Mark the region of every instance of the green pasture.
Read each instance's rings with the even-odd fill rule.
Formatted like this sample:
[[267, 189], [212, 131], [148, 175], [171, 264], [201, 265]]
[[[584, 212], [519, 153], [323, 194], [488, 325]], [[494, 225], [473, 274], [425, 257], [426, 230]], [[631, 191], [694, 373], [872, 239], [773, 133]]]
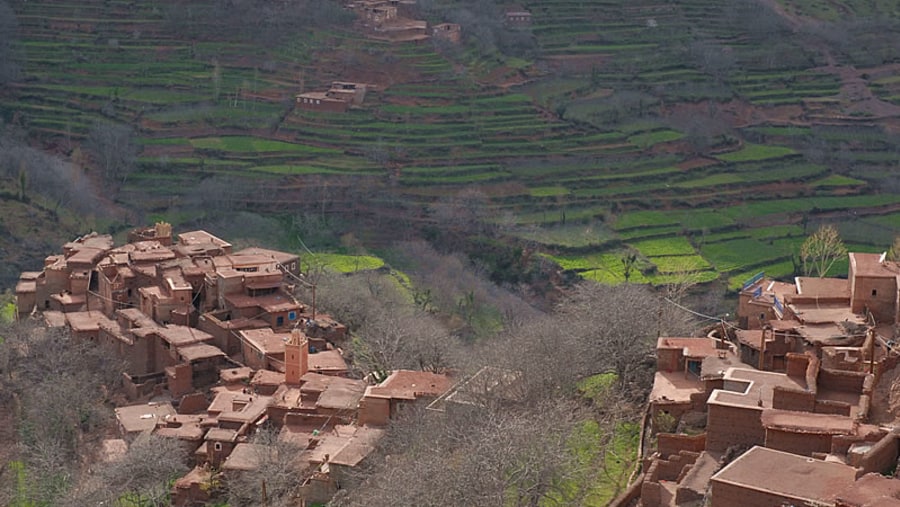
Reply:
[[659, 130], [657, 131], [647, 132], [635, 135], [628, 138], [628, 141], [640, 148], [645, 149], [661, 143], [678, 140], [683, 138], [685, 134], [672, 130]]
[[306, 145], [245, 136], [229, 136], [225, 137], [191, 138], [189, 143], [196, 149], [214, 150], [230, 152], [299, 152], [313, 154], [323, 154], [340, 153], [337, 150]]
[[815, 187], [830, 187], [863, 186], [867, 184], [867, 182], [859, 179], [837, 174], [833, 174], [814, 182], [811, 185]]
[[301, 263], [306, 270], [318, 267], [322, 267], [343, 273], [351, 273], [360, 271], [373, 270], [385, 266], [384, 260], [378, 257], [367, 255], [353, 255], [333, 253], [314, 253], [314, 254], [301, 256]]
[[733, 163], [758, 161], [765, 160], [782, 158], [797, 154], [797, 150], [787, 147], [753, 144], [747, 143], [740, 150], [733, 152], [716, 155], [716, 158], [723, 161]]
[[656, 266], [659, 274], [672, 274], [712, 270], [712, 266], [704, 258], [699, 255], [668, 255], [666, 256], [659, 256], [649, 257], [648, 260]]
[[658, 239], [651, 239], [640, 241], [630, 243], [630, 246], [637, 250], [646, 257], [673, 256], [692, 256], [697, 253], [693, 246], [684, 236], [677, 236]]

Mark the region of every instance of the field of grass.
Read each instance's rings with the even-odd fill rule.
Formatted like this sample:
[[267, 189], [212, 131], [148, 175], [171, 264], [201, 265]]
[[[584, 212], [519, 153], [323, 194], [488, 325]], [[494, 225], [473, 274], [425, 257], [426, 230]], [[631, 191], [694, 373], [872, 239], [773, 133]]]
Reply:
[[305, 268], [304, 271], [311, 268], [322, 267], [343, 273], [350, 273], [377, 269], [385, 266], [384, 260], [378, 257], [367, 255], [354, 255], [331, 253], [314, 253], [316, 254], [302, 256], [301, 261]]
[[[735, 258], [726, 242], [703, 239], [741, 231], [729, 241], [770, 241], [759, 230], [777, 224], [792, 225], [824, 213], [881, 213], [900, 203], [896, 192], [882, 185], [900, 142], [880, 125], [818, 125], [815, 120], [754, 120], [699, 143], [696, 129], [663, 113], [688, 105], [699, 123], [716, 109], [703, 101], [738, 99], [753, 109], [782, 105], [825, 118], [838, 107], [839, 78], [823, 70], [822, 57], [799, 44], [791, 54], [715, 0], [695, 0], [663, 6], [650, 0], [611, 0], [601, 6], [587, 2], [529, 1], [522, 5], [536, 14], [529, 31], [536, 45], [534, 56], [483, 55], [470, 43], [456, 52], [436, 51], [433, 45], [406, 45], [370, 40], [350, 29], [324, 26], [290, 35], [276, 48], [212, 38], [192, 41], [167, 31], [164, 11], [150, 6], [88, 0], [77, 4], [16, 3], [25, 52], [23, 85], [0, 98], [0, 117], [27, 125], [33, 136], [55, 145], [77, 143], [96, 120], [116, 121], [136, 126], [144, 152], [122, 198], [156, 208], [162, 195], [171, 203], [189, 195], [194, 184], [212, 176], [242, 177], [275, 186], [279, 180], [301, 186], [306, 178], [379, 181], [376, 203], [407, 202], [412, 215], [421, 215], [435, 200], [468, 188], [484, 189], [499, 217], [489, 221], [514, 223], [509, 236], [549, 251], [577, 251], [587, 256], [615, 255], [624, 244], [632, 245], [659, 270], [655, 283], [674, 270], [672, 257], [691, 257], [694, 268], [709, 272], [712, 265], [727, 278], [744, 266], [770, 262], [771, 256], [749, 251], [744, 261]], [[349, 64], [385, 71], [362, 105], [343, 114], [292, 110], [289, 102], [299, 88], [321, 89]], [[884, 100], [900, 95], [900, 80], [874, 71], [868, 84]], [[717, 71], [691, 49], [701, 38], [733, 61]], [[873, 14], [894, 12], [883, 0], [867, 3], [839, 1], [845, 9]], [[803, 0], [783, 0], [788, 10], [826, 16], [831, 9]], [[308, 205], [287, 191], [274, 204], [254, 203], [264, 212]], [[607, 282], [620, 276], [619, 269], [603, 262], [583, 274]], [[49, 29], [47, 18], [91, 29]], [[527, 84], [511, 87], [501, 81], [517, 75]], [[883, 224], [888, 235], [900, 227], [890, 220]], [[706, 241], [697, 252], [685, 248]]]
[[264, 152], [297, 152], [321, 154], [332, 153], [338, 153], [338, 150], [322, 148], [306, 145], [289, 143], [258, 138], [239, 136], [230, 136], [226, 137], [202, 138], [191, 139], [190, 143], [196, 148], [200, 149], [255, 153]]
[[749, 162], [782, 158], [798, 154], [795, 150], [787, 147], [750, 144], [746, 144], [739, 150], [734, 152], [717, 155], [716, 158], [726, 162], [736, 163], [741, 162]]

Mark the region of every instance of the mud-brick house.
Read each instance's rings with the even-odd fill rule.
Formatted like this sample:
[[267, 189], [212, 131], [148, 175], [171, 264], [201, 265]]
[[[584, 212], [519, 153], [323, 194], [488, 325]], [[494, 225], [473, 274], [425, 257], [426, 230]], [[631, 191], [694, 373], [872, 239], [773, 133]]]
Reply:
[[360, 105], [364, 102], [367, 91], [367, 87], [365, 84], [352, 82], [334, 81], [327, 93], [329, 97], [343, 100], [352, 105]]
[[307, 92], [296, 95], [296, 105], [299, 109], [313, 111], [342, 113], [349, 110], [351, 103], [342, 97], [335, 97], [326, 92], [312, 91], [314, 92]]
[[397, 18], [398, 16], [398, 7], [397, 3], [386, 0], [359, 0], [352, 3], [352, 8], [360, 17], [366, 25], [376, 26]]
[[862, 314], [869, 312], [878, 323], [894, 324], [898, 322], [898, 309], [900, 309], [900, 292], [898, 292], [898, 276], [900, 276], [900, 266], [897, 262], [887, 261], [885, 254], [849, 253], [849, 262], [848, 279], [850, 283], [850, 296], [851, 308], [854, 313]]
[[649, 400], [650, 409], [653, 416], [663, 412], [677, 418], [690, 411], [704, 411], [706, 400], [715, 384], [710, 384], [710, 363], [707, 359], [716, 358], [718, 365], [736, 365], [740, 364], [732, 349], [724, 342], [708, 338], [670, 337], [660, 337], [657, 341], [657, 370], [654, 376], [654, 381]]
[[459, 24], [453, 23], [440, 23], [431, 27], [430, 34], [434, 39], [447, 41], [458, 45], [461, 41], [461, 28]]
[[532, 25], [532, 13], [526, 10], [520, 9], [516, 9], [514, 10], [509, 10], [505, 12], [504, 17], [505, 22], [508, 26], [515, 27], [527, 27]]
[[452, 385], [452, 380], [448, 375], [429, 372], [404, 370], [398, 370], [393, 372], [383, 381], [379, 385], [368, 386], [363, 397], [359, 403], [359, 411], [358, 416], [360, 425], [382, 426], [388, 424], [391, 418], [396, 416], [402, 404], [414, 402], [418, 400], [432, 400], [448, 391]]
[[48, 256], [44, 261], [44, 268], [40, 273], [26, 272], [21, 275], [16, 289], [17, 307], [19, 315], [27, 315], [36, 309], [68, 312], [87, 309], [89, 292], [92, 284], [92, 271], [94, 266], [113, 246], [112, 236], [90, 233], [64, 245], [62, 254]]
[[726, 466], [711, 478], [711, 507], [751, 507], [785, 505], [835, 505], [835, 497], [841, 492], [852, 486], [857, 477], [857, 470], [849, 465], [815, 459], [758, 446], [751, 449]]

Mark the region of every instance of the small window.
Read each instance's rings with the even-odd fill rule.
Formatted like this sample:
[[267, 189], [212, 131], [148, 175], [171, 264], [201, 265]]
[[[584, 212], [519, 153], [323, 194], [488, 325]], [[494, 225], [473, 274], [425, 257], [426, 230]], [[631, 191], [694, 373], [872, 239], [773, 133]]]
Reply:
[[297, 316], [296, 312], [294, 311], [290, 311], [288, 315], [288, 319], [292, 321], [295, 320], [296, 320]]
[[871, 295], [873, 296], [877, 296], [877, 289], [872, 289]]
[[284, 324], [284, 317], [282, 316], [278, 316], [276, 319], [276, 326], [279, 327], [283, 326]]
[[315, 105], [319, 105], [320, 104], [320, 100], [318, 99], [317, 98], [315, 102], [317, 104]]
[[222, 451], [222, 449], [223, 447], [221, 442], [215, 442], [214, 445], [214, 450], [217, 451]]

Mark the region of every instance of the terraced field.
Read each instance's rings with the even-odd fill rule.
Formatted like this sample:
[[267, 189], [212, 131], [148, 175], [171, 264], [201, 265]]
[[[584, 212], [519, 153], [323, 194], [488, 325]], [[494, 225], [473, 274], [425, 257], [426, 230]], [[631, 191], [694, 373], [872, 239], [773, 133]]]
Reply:
[[[522, 30], [536, 41], [537, 53], [519, 57], [478, 53], [471, 44], [450, 52], [430, 44], [394, 43], [369, 39], [355, 26], [323, 26], [288, 34], [274, 47], [210, 37], [186, 37], [171, 29], [171, 4], [108, 0], [28, 2], [13, 1], [24, 45], [23, 79], [0, 97], [0, 113], [6, 122], [21, 125], [45, 145], [71, 150], [97, 121], [118, 121], [136, 127], [143, 148], [138, 168], [119, 198], [164, 217], [171, 203], [186, 200], [202, 180], [231, 177], [266, 190], [252, 204], [255, 210], [278, 213], [309, 204], [303, 185], [365, 186], [374, 190], [367, 212], [395, 201], [407, 202], [406, 220], [428, 221], [430, 204], [466, 189], [476, 189], [489, 199], [490, 221], [511, 239], [543, 251], [563, 267], [611, 284], [625, 279], [620, 259], [627, 251], [639, 254], [641, 270], [631, 280], [664, 283], [687, 273], [701, 280], [735, 280], [761, 269], [783, 276], [793, 271], [790, 256], [809, 229], [820, 221], [837, 221], [860, 248], [882, 249], [900, 229], [900, 189], [894, 175], [900, 144], [891, 115], [866, 114], [846, 91], [844, 66], [858, 57], [850, 50], [832, 54], [788, 28], [794, 21], [765, 11], [750, 24], [751, 2], [619, 0], [535, 0], [522, 3], [533, 15], [533, 25]], [[373, 84], [362, 105], [341, 114], [295, 110], [292, 96], [301, 91], [320, 90], [336, 79]], [[900, 105], [900, 84], [888, 62], [856, 70], [875, 101]], [[785, 0], [786, 12], [830, 18], [806, 1]], [[896, 21], [896, 8], [869, 2], [860, 13], [880, 13]], [[841, 1], [851, 12], [864, 2]], [[900, 61], [900, 55], [884, 54], [885, 62]]]

